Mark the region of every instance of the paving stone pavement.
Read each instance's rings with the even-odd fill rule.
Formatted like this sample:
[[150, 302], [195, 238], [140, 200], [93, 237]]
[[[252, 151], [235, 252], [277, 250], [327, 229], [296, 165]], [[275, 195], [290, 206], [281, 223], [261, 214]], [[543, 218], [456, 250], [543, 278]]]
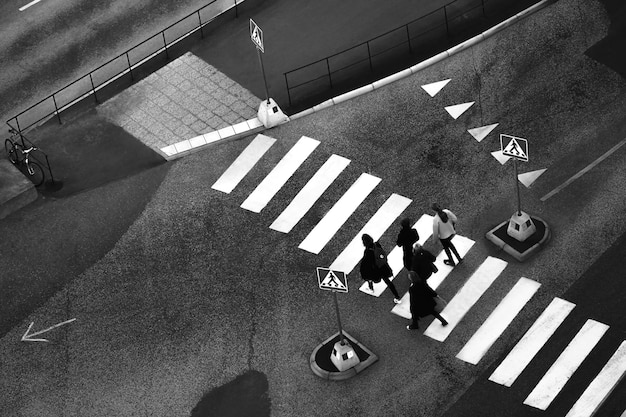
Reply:
[[97, 107], [98, 113], [125, 130], [159, 153], [163, 148], [205, 133], [215, 131], [256, 117], [260, 99], [209, 64], [193, 54], [188, 52], [152, 74]]

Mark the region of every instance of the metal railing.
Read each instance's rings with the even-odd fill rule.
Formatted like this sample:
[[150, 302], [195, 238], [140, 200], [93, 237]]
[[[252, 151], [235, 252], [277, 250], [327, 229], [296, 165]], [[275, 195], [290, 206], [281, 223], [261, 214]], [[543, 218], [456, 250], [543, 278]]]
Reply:
[[167, 60], [169, 60], [169, 48], [199, 30], [202, 38], [204, 37], [202, 29], [217, 17], [234, 8], [238, 17], [237, 5], [245, 0], [212, 0], [206, 5], [184, 17], [152, 36], [129, 49], [91, 71], [87, 74], [70, 83], [14, 116], [6, 122], [11, 128], [21, 132], [25, 131], [36, 124], [55, 115], [62, 124], [61, 112], [93, 94], [96, 104], [98, 100], [97, 92], [115, 81], [128, 74], [132, 85], [134, 81], [133, 70], [160, 54], [164, 53]]
[[537, 2], [537, 0], [517, 1], [513, 7], [507, 0], [455, 0], [439, 8], [406, 24], [354, 46], [284, 73], [288, 101], [290, 107], [297, 107], [299, 102], [313, 101], [328, 97], [329, 92], [341, 93], [356, 87], [365, 85], [377, 78], [407, 67], [450, 47], [479, 33], [493, 23], [496, 18], [501, 18], [507, 14], [512, 15]]

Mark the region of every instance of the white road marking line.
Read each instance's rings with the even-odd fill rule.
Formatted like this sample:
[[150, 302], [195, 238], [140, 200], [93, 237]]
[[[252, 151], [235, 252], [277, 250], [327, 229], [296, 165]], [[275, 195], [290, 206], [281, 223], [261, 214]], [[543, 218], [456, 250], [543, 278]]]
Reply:
[[513, 383], [565, 319], [574, 308], [575, 304], [559, 298], [554, 298], [552, 301], [530, 328], [490, 376], [489, 380], [505, 386], [510, 387]]
[[34, 0], [29, 3], [19, 8], [18, 10], [21, 12], [34, 5], [40, 2], [42, 0]]
[[327, 213], [300, 244], [299, 248], [315, 254], [319, 253], [358, 207], [379, 183], [382, 180], [369, 174], [363, 173], [348, 190]]
[[592, 417], [624, 376], [626, 372], [626, 342], [624, 340], [600, 372], [583, 393], [565, 417]]
[[[428, 284], [431, 288], [436, 289], [450, 273], [454, 267], [446, 265], [442, 261], [448, 257], [443, 250], [436, 258], [435, 264], [438, 268], [438, 272], [433, 274], [428, 280]], [[410, 306], [410, 297], [408, 292], [401, 298], [401, 302], [392, 308], [391, 313], [395, 314], [404, 318], [411, 319]], [[460, 254], [463, 258], [467, 254], [475, 242], [468, 238], [458, 235], [456, 235], [452, 240]], [[431, 222], [429, 226], [430, 228], [430, 232], [432, 235], [432, 216], [430, 216]]]
[[314, 139], [304, 136], [302, 136], [298, 141], [287, 153], [241, 205], [241, 207], [247, 210], [258, 213], [264, 208], [314, 150], [318, 146], [320, 142]]
[[443, 342], [472, 307], [507, 266], [507, 262], [500, 259], [489, 256], [485, 260], [473, 274], [465, 284], [449, 302], [444, 309], [441, 314], [449, 323], [446, 327], [442, 326], [438, 320], [433, 321], [423, 334], [437, 340]]
[[545, 201], [563, 189], [574, 181], [593, 168], [617, 150], [626, 143], [626, 138], [620, 142], [590, 164], [581, 170], [565, 182], [539, 199], [542, 201]]
[[376, 242], [383, 234], [400, 215], [410, 204], [412, 200], [394, 193], [383, 204], [333, 262], [329, 268], [333, 270], [337, 270], [349, 274], [360, 261], [364, 252], [364, 248], [361, 237], [364, 233], [369, 234]]
[[588, 320], [585, 324], [561, 354], [528, 396], [523, 403], [530, 406], [543, 410], [547, 408], [590, 352], [607, 330], [609, 326], [593, 320]]
[[[420, 244], [424, 244], [432, 234], [432, 222], [433, 216], [425, 214], [420, 217], [420, 218], [413, 226], [418, 232]], [[394, 275], [389, 279], [392, 280], [397, 276], [404, 267], [402, 259], [403, 257], [403, 251], [401, 247], [396, 246], [388, 255], [388, 262]], [[369, 288], [368, 283], [364, 282], [359, 289], [366, 294], [378, 297], [388, 288], [384, 281], [373, 284], [374, 292], [372, 293], [365, 290]]]
[[242, 152], [229, 167], [212, 186], [213, 189], [226, 193], [230, 193], [249, 172], [266, 152], [277, 140], [259, 133], [255, 138]]
[[532, 297], [539, 288], [541, 284], [535, 281], [522, 277], [508, 293], [474, 334], [457, 355], [456, 357], [466, 362], [476, 365], [505, 330], [525, 305]]
[[314, 204], [347, 166], [350, 162], [350, 160], [337, 155], [332, 155], [299, 192], [283, 212], [274, 221], [270, 226], [271, 229], [281, 232], [286, 233], [290, 232], [293, 228], [311, 208]]

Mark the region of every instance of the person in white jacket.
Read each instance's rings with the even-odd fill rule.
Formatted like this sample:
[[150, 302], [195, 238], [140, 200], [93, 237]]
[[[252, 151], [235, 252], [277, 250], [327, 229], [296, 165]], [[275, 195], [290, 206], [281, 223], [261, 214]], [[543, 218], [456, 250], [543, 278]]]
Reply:
[[441, 209], [438, 203], [433, 203], [431, 207], [436, 213], [433, 219], [433, 236], [439, 239], [447, 255], [448, 259], [443, 261], [447, 265], [454, 266], [455, 264], [451, 251], [453, 252], [460, 264], [462, 260], [457, 250], [451, 241], [456, 234], [455, 227], [457, 220], [456, 215], [447, 209]]

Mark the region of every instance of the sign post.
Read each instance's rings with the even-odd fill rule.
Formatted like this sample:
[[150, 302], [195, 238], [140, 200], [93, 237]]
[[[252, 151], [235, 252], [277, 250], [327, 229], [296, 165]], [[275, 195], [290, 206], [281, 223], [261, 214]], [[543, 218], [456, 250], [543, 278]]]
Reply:
[[269, 96], [266, 78], [263, 62], [262, 55], [264, 52], [263, 31], [261, 29], [251, 18], [250, 21], [250, 36], [253, 43], [255, 44], [262, 73], [267, 102], [269, 103]]
[[517, 210], [518, 216], [521, 215], [521, 202], [518, 178], [517, 160], [519, 159], [528, 162], [528, 144], [526, 139], [510, 136], [511, 135], [501, 134], [500, 136], [502, 154], [513, 158], [515, 175], [515, 179], [517, 195]]
[[285, 115], [273, 99], [269, 97], [269, 92], [264, 67], [262, 55], [264, 52], [264, 43], [263, 32], [259, 26], [250, 18], [249, 27], [250, 25], [250, 36], [252, 41], [256, 48], [260, 66], [262, 73], [265, 92], [265, 100], [261, 102], [260, 106], [257, 114], [258, 118], [265, 127], [269, 128], [285, 122], [289, 121], [289, 117]]
[[340, 372], [360, 364], [360, 360], [357, 355], [353, 347], [344, 339], [339, 310], [337, 296], [337, 292], [342, 292], [347, 293], [348, 289], [346, 277], [345, 273], [340, 271], [335, 271], [328, 268], [317, 267], [317, 271], [319, 289], [332, 291], [337, 316], [337, 320], [339, 331], [339, 341], [335, 343], [331, 356], [331, 361]]
[[517, 199], [517, 212], [511, 218], [507, 230], [507, 234], [512, 237], [521, 242], [525, 240], [536, 232], [536, 227], [529, 215], [521, 210], [521, 201], [519, 183], [518, 177], [517, 160], [528, 161], [528, 143], [526, 139], [503, 134], [500, 135], [501, 147], [501, 151], [503, 155], [513, 158]]
[[343, 335], [337, 297], [336, 292], [343, 292], [347, 293], [348, 291], [347, 283], [345, 273], [339, 271], [335, 271], [325, 268], [318, 267], [317, 269], [318, 285], [320, 289], [333, 291], [334, 303], [336, 312], [341, 345], [345, 344]]

